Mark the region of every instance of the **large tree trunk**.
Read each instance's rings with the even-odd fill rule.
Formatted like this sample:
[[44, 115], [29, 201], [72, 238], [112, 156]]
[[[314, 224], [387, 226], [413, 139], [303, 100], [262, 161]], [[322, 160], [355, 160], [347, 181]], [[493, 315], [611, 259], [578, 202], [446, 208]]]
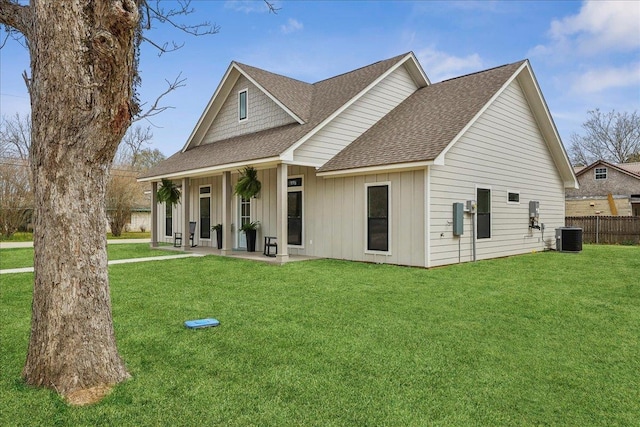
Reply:
[[35, 255], [34, 260], [35, 274], [30, 341], [23, 376], [27, 383], [52, 388], [66, 397], [79, 390], [116, 384], [130, 377], [117, 351], [112, 321], [106, 250], [105, 193], [111, 163], [119, 143], [131, 121], [132, 88], [135, 71], [135, 34], [139, 18], [135, 0], [60, 1], [34, 0], [31, 4], [32, 24], [27, 35], [31, 56], [32, 78], [29, 85], [32, 108], [32, 135], [31, 164], [35, 187], [36, 215], [34, 238]]

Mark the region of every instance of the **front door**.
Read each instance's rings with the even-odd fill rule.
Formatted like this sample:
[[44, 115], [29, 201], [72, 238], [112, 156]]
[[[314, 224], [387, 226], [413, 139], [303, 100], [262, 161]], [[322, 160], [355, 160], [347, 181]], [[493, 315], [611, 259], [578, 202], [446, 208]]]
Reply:
[[246, 235], [241, 229], [242, 226], [250, 222], [251, 222], [250, 199], [246, 199], [241, 197], [239, 198], [238, 215], [238, 237], [237, 235], [239, 249], [247, 249]]

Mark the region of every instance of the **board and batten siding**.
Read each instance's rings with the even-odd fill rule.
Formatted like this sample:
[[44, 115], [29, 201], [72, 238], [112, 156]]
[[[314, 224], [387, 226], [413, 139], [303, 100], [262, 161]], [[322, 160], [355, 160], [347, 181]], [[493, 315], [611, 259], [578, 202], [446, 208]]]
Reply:
[[417, 90], [417, 86], [404, 66], [401, 66], [375, 86], [331, 121], [294, 151], [294, 161], [310, 165], [321, 166], [361, 135], [379, 120]]
[[[547, 145], [543, 138], [518, 81], [514, 80], [447, 153], [444, 166], [431, 166], [430, 229], [431, 259], [430, 267], [472, 260], [472, 242], [471, 215], [464, 213], [464, 234], [459, 238], [452, 235], [453, 203], [476, 199], [476, 187], [491, 189], [491, 238], [476, 240], [477, 260], [525, 253], [546, 248], [544, 240], [553, 241], [556, 228], [564, 225], [564, 186]], [[539, 222], [545, 224], [544, 237], [542, 231], [529, 228], [529, 200], [540, 201]], [[519, 204], [508, 203], [508, 192], [517, 192], [521, 195]]]
[[[264, 93], [254, 85], [244, 76], [240, 76], [228, 96], [212, 124], [204, 136], [203, 144], [208, 143], [272, 128], [296, 122], [293, 118]], [[238, 93], [247, 88], [247, 119], [239, 122], [238, 111]]]
[[[324, 178], [316, 176], [314, 168], [295, 166], [288, 166], [288, 177], [303, 176], [303, 246], [289, 246], [289, 254], [313, 256], [348, 260], [418, 266], [425, 266], [424, 244], [425, 229], [424, 224], [425, 180], [423, 170], [340, 178]], [[390, 232], [390, 255], [365, 253], [366, 239], [366, 183], [390, 182], [391, 211]], [[256, 250], [262, 250], [262, 236], [276, 234], [276, 199], [275, 195], [276, 179], [275, 168], [258, 172], [262, 183], [262, 195], [253, 201], [255, 208], [256, 219], [261, 220], [261, 228], [258, 234], [259, 239]]]

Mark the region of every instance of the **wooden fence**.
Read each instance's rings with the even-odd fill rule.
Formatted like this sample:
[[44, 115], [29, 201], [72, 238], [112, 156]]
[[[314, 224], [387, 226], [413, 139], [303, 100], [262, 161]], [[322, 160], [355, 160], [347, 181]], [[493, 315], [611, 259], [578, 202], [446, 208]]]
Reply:
[[583, 231], [583, 243], [590, 243], [615, 244], [640, 244], [640, 217], [626, 216], [584, 216], [580, 217], [565, 217], [565, 226], [580, 227]]

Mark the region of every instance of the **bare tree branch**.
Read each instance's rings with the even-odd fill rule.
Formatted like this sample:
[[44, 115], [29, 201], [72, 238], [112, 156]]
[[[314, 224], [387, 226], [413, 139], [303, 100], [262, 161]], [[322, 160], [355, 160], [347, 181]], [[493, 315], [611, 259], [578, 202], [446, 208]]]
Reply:
[[570, 150], [573, 163], [587, 165], [597, 160], [604, 160], [616, 163], [628, 162], [640, 152], [640, 116], [635, 110], [632, 114], [627, 112], [621, 113], [614, 110], [604, 114], [597, 109], [588, 112], [590, 117], [582, 126], [584, 135], [572, 134]]
[[[164, 24], [166, 23], [183, 32], [191, 35], [198, 36], [216, 34], [220, 31], [220, 25], [212, 24], [208, 21], [196, 24], [182, 24], [175, 19], [180, 16], [184, 16], [192, 14], [194, 10], [191, 6], [191, 0], [181, 0], [177, 1], [177, 7], [169, 9], [164, 9], [161, 5], [161, 0], [156, 0], [153, 2], [146, 0], [141, 0], [145, 11], [144, 16], [143, 28], [148, 30], [152, 28], [152, 22], [157, 21]], [[173, 42], [157, 43], [146, 37], [142, 37], [144, 41], [148, 42], [158, 50], [160, 55], [180, 49], [184, 45]]]
[[[132, 122], [136, 122], [144, 119], [148, 119], [174, 107], [170, 106], [161, 106], [160, 103], [163, 98], [171, 92], [179, 88], [186, 86], [186, 78], [181, 78], [181, 72], [173, 81], [165, 80], [167, 84], [167, 88], [164, 92], [160, 94], [146, 111], [142, 112], [135, 117]], [[140, 105], [141, 110], [147, 103]]]
[[31, 29], [30, 25], [32, 10], [31, 6], [25, 5], [21, 5], [15, 0], [0, 0], [0, 23], [12, 28], [22, 33], [25, 37], [29, 38]]

